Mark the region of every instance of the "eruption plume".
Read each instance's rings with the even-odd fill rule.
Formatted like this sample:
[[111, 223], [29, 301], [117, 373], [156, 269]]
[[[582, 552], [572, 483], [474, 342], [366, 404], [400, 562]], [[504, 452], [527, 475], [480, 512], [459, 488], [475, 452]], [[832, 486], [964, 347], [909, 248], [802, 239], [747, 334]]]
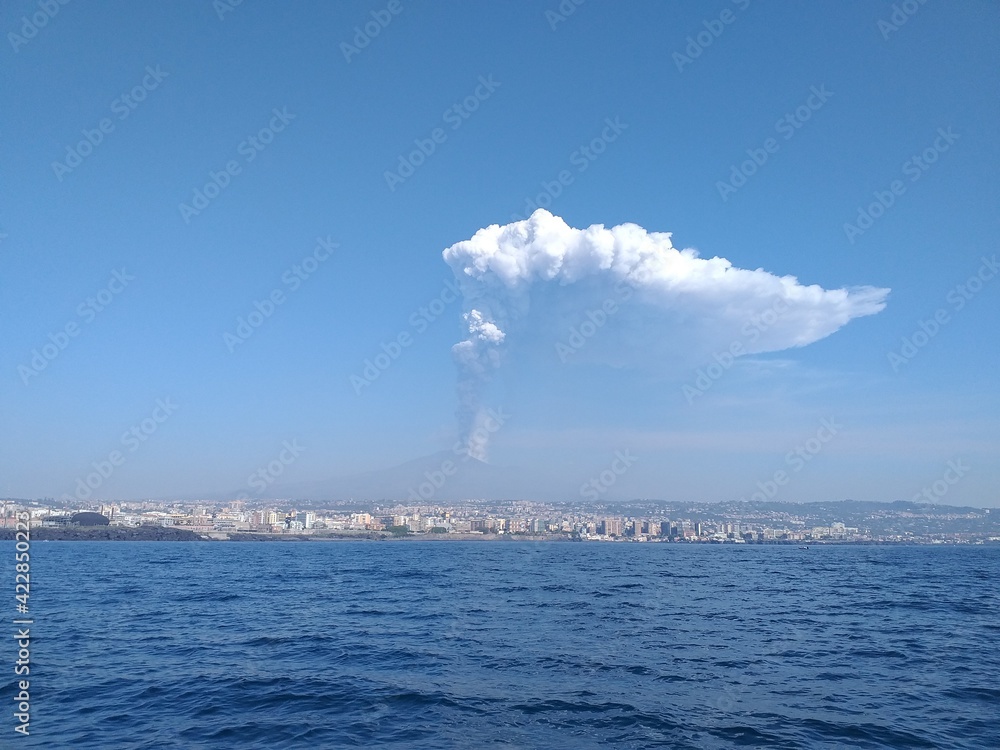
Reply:
[[777, 276], [765, 271], [740, 269], [722, 257], [701, 258], [695, 249], [674, 249], [669, 233], [649, 232], [636, 224], [575, 229], [541, 208], [525, 220], [481, 229], [470, 239], [456, 243], [442, 252], [462, 290], [464, 339], [453, 346], [453, 354], [459, 370], [459, 418], [463, 441], [471, 457], [486, 459], [484, 393], [500, 366], [508, 339], [524, 331], [530, 314], [531, 330], [558, 336], [588, 313], [606, 329], [584, 347], [568, 348], [577, 359], [623, 367], [662, 368], [680, 356], [723, 351], [738, 340], [746, 353], [772, 352], [810, 344], [838, 330], [852, 319], [882, 311], [889, 289], [866, 286], [828, 291], [817, 285], [801, 285], [794, 276]]

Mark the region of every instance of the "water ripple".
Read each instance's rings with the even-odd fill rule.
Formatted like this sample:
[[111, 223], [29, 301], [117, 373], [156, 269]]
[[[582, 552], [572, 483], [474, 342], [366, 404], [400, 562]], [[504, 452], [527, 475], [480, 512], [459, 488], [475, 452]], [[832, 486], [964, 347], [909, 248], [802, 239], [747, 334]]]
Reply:
[[[714, 547], [668, 545], [399, 543], [278, 544], [64, 543], [33, 548], [32, 736], [18, 739], [20, 748], [156, 748], [532, 748], [983, 748], [1000, 746], [1000, 652], [994, 647], [1000, 612], [998, 548]], [[1, 543], [0, 566], [12, 581], [12, 543]]]

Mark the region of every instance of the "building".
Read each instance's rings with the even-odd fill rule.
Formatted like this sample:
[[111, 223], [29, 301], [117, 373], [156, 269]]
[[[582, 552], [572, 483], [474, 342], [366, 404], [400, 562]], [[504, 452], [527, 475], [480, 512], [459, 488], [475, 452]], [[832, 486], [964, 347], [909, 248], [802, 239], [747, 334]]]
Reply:
[[601, 533], [606, 536], [622, 536], [622, 527], [623, 523], [621, 518], [607, 518], [602, 522], [601, 529]]

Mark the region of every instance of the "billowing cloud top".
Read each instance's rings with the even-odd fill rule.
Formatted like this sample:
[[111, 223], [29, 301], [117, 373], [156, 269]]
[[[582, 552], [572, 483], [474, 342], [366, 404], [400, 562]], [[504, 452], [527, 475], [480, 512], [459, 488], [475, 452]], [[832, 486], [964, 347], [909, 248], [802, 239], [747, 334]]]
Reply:
[[500, 363], [500, 346], [531, 312], [532, 329], [556, 332], [596, 309], [614, 310], [599, 320], [616, 334], [602, 337], [602, 346], [588, 346], [588, 356], [619, 365], [640, 364], [648, 367], [696, 342], [699, 349], [722, 350], [739, 341], [746, 353], [776, 351], [810, 344], [835, 332], [852, 319], [882, 311], [889, 289], [866, 287], [828, 290], [816, 285], [801, 285], [794, 276], [777, 276], [765, 271], [740, 269], [724, 258], [701, 258], [695, 249], [674, 249], [669, 233], [649, 232], [634, 223], [609, 228], [598, 224], [582, 230], [569, 227], [563, 220], [540, 208], [530, 218], [503, 226], [492, 225], [442, 252], [463, 289], [466, 338], [453, 348], [461, 371], [460, 392], [471, 401], [461, 409], [468, 418], [477, 411], [475, 382], [485, 380]]

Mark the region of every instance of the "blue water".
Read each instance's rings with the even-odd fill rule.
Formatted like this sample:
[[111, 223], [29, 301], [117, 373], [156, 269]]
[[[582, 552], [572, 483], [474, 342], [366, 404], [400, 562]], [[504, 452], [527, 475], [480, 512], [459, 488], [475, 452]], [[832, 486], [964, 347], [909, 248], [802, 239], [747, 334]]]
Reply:
[[[32, 650], [30, 738], [13, 734], [11, 668], [3, 665], [0, 747], [49, 748], [532, 748], [1000, 748], [1000, 548], [714, 546], [550, 543], [32, 543]], [[1, 543], [0, 569], [11, 584], [7, 608], [13, 620], [13, 543]], [[12, 666], [15, 656], [9, 639], [0, 657]]]

